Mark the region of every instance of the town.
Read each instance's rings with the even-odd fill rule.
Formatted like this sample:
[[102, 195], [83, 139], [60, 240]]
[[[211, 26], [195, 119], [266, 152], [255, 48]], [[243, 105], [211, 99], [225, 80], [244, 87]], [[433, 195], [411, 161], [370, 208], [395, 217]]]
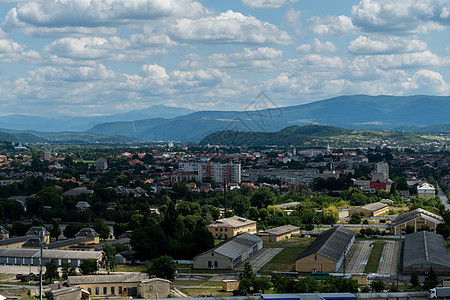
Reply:
[[[266, 147], [259, 149], [247, 149], [218, 146], [191, 146], [171, 143], [148, 146], [61, 146], [39, 145], [25, 146], [4, 142], [1, 149], [0, 198], [0, 262], [4, 280], [38, 283], [41, 261], [43, 266], [44, 294], [51, 299], [107, 298], [126, 296], [146, 298], [212, 295], [219, 297], [260, 293], [342, 293], [354, 295], [371, 292], [398, 293], [419, 298], [435, 287], [450, 285], [450, 260], [447, 250], [450, 220], [448, 197], [450, 183], [449, 160], [446, 143], [432, 149], [383, 147], [350, 149], [334, 148], [329, 145], [325, 148]], [[14, 295], [19, 290], [2, 288], [1, 293]]]

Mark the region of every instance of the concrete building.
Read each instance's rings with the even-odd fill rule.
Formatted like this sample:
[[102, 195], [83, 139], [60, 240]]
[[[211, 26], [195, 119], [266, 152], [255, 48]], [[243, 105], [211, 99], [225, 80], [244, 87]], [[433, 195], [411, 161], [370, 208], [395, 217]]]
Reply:
[[104, 171], [108, 169], [108, 164], [106, 159], [104, 158], [100, 158], [95, 161], [95, 169], [98, 171]]
[[405, 239], [403, 259], [403, 274], [410, 274], [414, 273], [419, 274], [427, 274], [431, 267], [437, 274], [450, 274], [450, 261], [443, 236], [441, 235], [426, 231], [421, 231], [415, 233], [406, 235]]
[[90, 251], [98, 250], [97, 246], [99, 245], [99, 235], [94, 229], [90, 228], [83, 228], [76, 234], [76, 238], [64, 240], [59, 241], [51, 243], [44, 247], [48, 249], [67, 250]]
[[[98, 260], [102, 257], [102, 253], [98, 251], [81, 251], [59, 250], [55, 250], [43, 249], [43, 265], [53, 259], [54, 259], [60, 267], [62, 262], [66, 262], [74, 266], [79, 267], [83, 260], [90, 258]], [[26, 265], [37, 266], [39, 265], [40, 251], [39, 249], [11, 248], [0, 248], [0, 264], [11, 265]]]
[[217, 220], [212, 223], [208, 225], [208, 229], [213, 235], [214, 239], [226, 239], [240, 234], [246, 232], [253, 234], [257, 232], [256, 229], [256, 221], [251, 220], [241, 217], [237, 216], [233, 216], [233, 217], [221, 219]]
[[378, 202], [374, 202], [376, 203], [370, 203], [362, 206], [351, 208], [349, 211], [349, 216], [353, 215], [355, 213], [363, 213], [365, 217], [378, 216], [388, 211], [389, 209], [389, 205], [384, 203]]
[[428, 183], [423, 183], [417, 187], [417, 189], [418, 197], [423, 199], [426, 200], [431, 199], [435, 197], [435, 187], [432, 185]]
[[324, 231], [316, 239], [296, 260], [295, 269], [298, 272], [303, 272], [307, 273], [314, 272], [336, 272], [343, 262], [346, 255], [353, 244], [355, 237], [355, 233], [352, 231], [341, 226]]
[[193, 269], [233, 269], [246, 260], [262, 248], [263, 244], [262, 238], [249, 233], [245, 233], [233, 237], [219, 244], [215, 247], [194, 257], [193, 262]]
[[158, 278], [148, 278], [146, 274], [129, 274], [125, 275], [101, 275], [79, 276], [69, 276], [66, 283], [71, 287], [78, 286], [82, 289], [88, 291], [91, 298], [105, 298], [122, 296], [123, 297], [136, 297], [149, 299], [158, 297], [163, 298], [167, 298], [170, 293], [170, 286], [171, 282], [169, 280]]
[[319, 178], [327, 179], [328, 178], [339, 178], [339, 173], [319, 173], [317, 169], [313, 168], [308, 168], [300, 170], [286, 169], [251, 169], [243, 170], [242, 175], [243, 180], [252, 182], [256, 182], [260, 179], [264, 178], [268, 178], [276, 180], [279, 180], [283, 183], [294, 184], [303, 183], [308, 185], [314, 181], [314, 179]]
[[292, 235], [296, 234], [300, 234], [300, 228], [296, 226], [290, 225], [285, 225], [279, 227], [273, 228], [265, 231], [261, 231], [256, 234], [262, 238], [264, 242], [276, 242], [292, 237]]
[[[241, 183], [241, 164], [229, 163], [225, 164], [219, 163], [215, 163], [207, 162], [209, 163], [199, 162], [179, 162], [179, 169], [181, 175], [185, 172], [193, 172], [197, 173], [197, 177], [196, 181], [201, 182], [207, 177], [211, 177], [215, 182], [220, 183], [226, 182], [227, 184], [232, 183]], [[174, 177], [171, 181], [175, 180], [179, 180], [178, 177]]]
[[419, 229], [424, 226], [428, 226], [430, 228], [431, 232], [435, 232], [437, 225], [444, 222], [443, 218], [440, 216], [420, 208], [416, 209], [398, 216], [390, 226], [390, 233], [396, 235], [402, 235], [406, 234], [406, 227], [409, 226], [413, 227], [415, 233]]
[[372, 175], [372, 180], [375, 181], [384, 182], [389, 179], [389, 167], [388, 163], [384, 162], [378, 162], [376, 165], [376, 169], [374, 173]]

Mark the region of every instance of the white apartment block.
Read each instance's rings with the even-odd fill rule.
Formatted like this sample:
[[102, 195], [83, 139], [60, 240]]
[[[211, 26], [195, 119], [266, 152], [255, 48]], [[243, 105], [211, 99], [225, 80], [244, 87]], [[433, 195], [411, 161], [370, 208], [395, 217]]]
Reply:
[[218, 163], [214, 163], [206, 162], [208, 163], [198, 162], [179, 162], [179, 172], [196, 172], [201, 183], [205, 178], [210, 177], [216, 182], [219, 183], [225, 182], [228, 183], [241, 183], [241, 164], [225, 163], [227, 164]]

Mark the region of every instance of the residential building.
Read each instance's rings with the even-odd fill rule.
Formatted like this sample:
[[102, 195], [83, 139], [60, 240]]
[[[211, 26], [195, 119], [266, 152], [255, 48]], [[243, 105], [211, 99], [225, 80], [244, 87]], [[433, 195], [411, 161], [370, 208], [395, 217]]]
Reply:
[[0, 226], [0, 240], [10, 239], [9, 238], [9, 231], [7, 230], [2, 226]]
[[95, 169], [98, 171], [104, 171], [108, 169], [108, 164], [106, 159], [104, 158], [100, 158], [95, 161]]
[[389, 179], [389, 167], [388, 163], [384, 162], [378, 162], [376, 165], [376, 169], [374, 173], [372, 175], [372, 180], [375, 181], [384, 182]]
[[419, 274], [427, 274], [431, 268], [438, 274], [450, 274], [450, 259], [448, 254], [443, 236], [438, 234], [426, 231], [418, 232], [406, 235], [405, 240], [403, 258], [403, 274], [410, 274], [414, 273]]
[[231, 217], [217, 220], [208, 225], [208, 229], [213, 235], [215, 239], [226, 239], [240, 234], [246, 232], [253, 234], [257, 232], [256, 229], [256, 221], [250, 220], [242, 217], [236, 216]]
[[291, 237], [295, 234], [300, 234], [300, 228], [296, 226], [290, 225], [283, 225], [285, 226], [281, 226], [263, 231], [258, 232], [256, 235], [260, 236], [262, 238], [264, 242], [277, 242]]
[[423, 183], [417, 187], [417, 189], [418, 197], [423, 199], [426, 200], [433, 199], [435, 196], [435, 187], [432, 185], [428, 183]]
[[170, 291], [170, 286], [171, 282], [169, 280], [158, 278], [150, 278], [145, 274], [129, 274], [125, 275], [99, 275], [77, 276], [69, 276], [66, 283], [71, 287], [78, 286], [87, 291], [88, 291], [91, 297], [96, 298], [125, 297], [136, 297], [149, 299], [152, 298], [168, 298]]
[[413, 228], [415, 232], [422, 227], [427, 226], [431, 232], [435, 232], [437, 225], [444, 222], [443, 218], [440, 216], [425, 210], [421, 208], [419, 208], [398, 216], [390, 226], [390, 233], [396, 235], [402, 235], [406, 234], [406, 227], [409, 226]]
[[235, 236], [219, 244], [215, 247], [194, 257], [193, 262], [193, 269], [233, 269], [253, 255], [263, 247], [263, 239], [250, 233], [244, 233], [237, 236]]
[[297, 259], [295, 265], [295, 270], [298, 272], [303, 272], [307, 273], [314, 272], [336, 272], [344, 261], [346, 255], [353, 244], [355, 237], [355, 233], [352, 231], [341, 226], [338, 226], [321, 233]]
[[248, 169], [242, 171], [242, 179], [246, 181], [254, 182], [258, 182], [259, 179], [267, 178], [277, 180], [279, 180], [283, 183], [292, 184], [296, 184], [300, 183], [309, 184], [313, 182], [317, 178], [321, 178], [325, 179], [330, 178], [339, 178], [339, 174], [334, 172], [328, 173], [319, 173], [317, 169], [313, 168], [309, 168], [305, 169], [298, 170], [290, 169]]
[[211, 177], [215, 182], [220, 183], [241, 183], [241, 164], [231, 163], [221, 164], [223, 163], [199, 162], [179, 162], [179, 170], [181, 173], [186, 172], [196, 172], [198, 177], [197, 176], [197, 181], [202, 182], [206, 178]]

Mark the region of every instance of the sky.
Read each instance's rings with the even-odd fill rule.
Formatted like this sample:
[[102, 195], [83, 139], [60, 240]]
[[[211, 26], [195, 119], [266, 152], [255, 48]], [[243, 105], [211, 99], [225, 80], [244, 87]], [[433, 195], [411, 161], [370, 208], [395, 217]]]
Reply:
[[450, 95], [450, 0], [338, 0], [52, 0], [14, 1], [0, 0], [0, 116], [15, 114], [42, 116], [89, 116], [114, 114], [161, 104], [198, 110], [246, 110], [263, 95], [265, 100], [258, 102], [267, 107], [293, 106], [342, 95], [364, 94], [373, 95]]

